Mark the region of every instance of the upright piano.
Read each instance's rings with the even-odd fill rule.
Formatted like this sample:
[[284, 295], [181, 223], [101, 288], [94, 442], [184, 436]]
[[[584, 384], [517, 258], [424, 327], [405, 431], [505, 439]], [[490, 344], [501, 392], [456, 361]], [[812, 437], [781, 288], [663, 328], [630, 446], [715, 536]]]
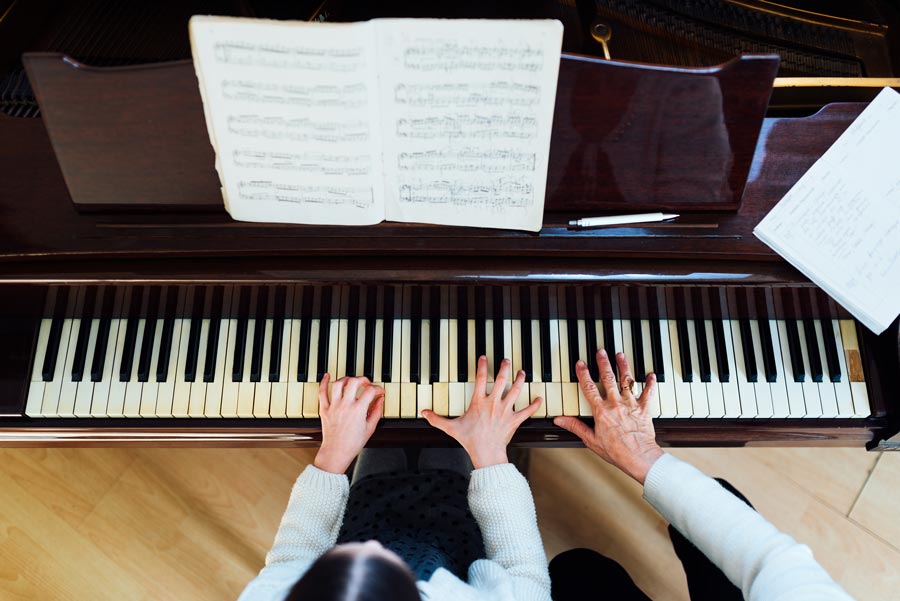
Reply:
[[[0, 446], [145, 444], [280, 446], [314, 444], [320, 439], [316, 385], [324, 373], [364, 375], [386, 387], [385, 415], [373, 443], [443, 445], [450, 440], [417, 417], [422, 407], [460, 416], [472, 392], [476, 357], [486, 355], [492, 372], [504, 356], [529, 374], [520, 406], [541, 395], [544, 407], [516, 433], [514, 444], [564, 446], [580, 443], [551, 423], [553, 415], [591, 416], [573, 373], [576, 359], [590, 360], [598, 347], [627, 354], [641, 389], [646, 373], [655, 372], [660, 386], [652, 409], [659, 440], [668, 445], [826, 444], [892, 448], [900, 423], [898, 323], [877, 337], [752, 235], [752, 228], [856, 117], [882, 85], [897, 85], [896, 17], [889, 4], [833, 5], [829, 16], [762, 2], [709, 2], [690, 15], [679, 12], [678, 3], [626, 1], [510, 3], [499, 7], [563, 19], [567, 31], [554, 126], [544, 228], [538, 233], [388, 223], [368, 228], [234, 223], [222, 209], [205, 131], [189, 60], [185, 19], [198, 12], [340, 21], [371, 17], [364, 4], [244, 3], [187, 2], [174, 9], [96, 1], [7, 3], [0, 32], [10, 32], [0, 62]], [[596, 212], [674, 206], [683, 214], [677, 222], [585, 230], [569, 229], [567, 220]], [[605, 95], [596, 78], [625, 67], [665, 79], [684, 74], [704, 85], [654, 87], [642, 79]], [[679, 129], [683, 111], [709, 99], [709, 120], [717, 146], [698, 149], [694, 133]], [[665, 106], [658, 123], [631, 125], [650, 106]], [[771, 103], [743, 79], [771, 84], [779, 68]], [[145, 127], [147, 139], [125, 140], [121, 154], [114, 150], [131, 127]], [[171, 106], [143, 102], [147, 97], [191, 109], [168, 121]], [[726, 105], [754, 118], [716, 120]], [[667, 32], [662, 14], [681, 24], [681, 38]], [[385, 14], [408, 16], [412, 8], [388, 3]], [[156, 92], [138, 97], [131, 86], [135, 78]], [[615, 139], [624, 154], [590, 141]], [[645, 67], [629, 61], [668, 62], [668, 67]], [[201, 159], [161, 161], [160, 153]], [[461, 2], [458, 17], [478, 9]]]

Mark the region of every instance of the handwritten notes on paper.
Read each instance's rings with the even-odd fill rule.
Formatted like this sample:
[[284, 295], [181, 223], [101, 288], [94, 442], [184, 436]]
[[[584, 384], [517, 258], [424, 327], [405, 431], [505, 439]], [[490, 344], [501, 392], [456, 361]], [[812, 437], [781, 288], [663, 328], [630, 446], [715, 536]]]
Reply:
[[384, 219], [538, 231], [541, 225], [562, 29], [557, 21], [492, 21], [377, 19], [366, 23], [334, 24], [265, 21], [216, 17], [193, 17], [190, 26], [194, 60], [227, 208], [236, 220], [298, 223], [373, 224]]
[[827, 292], [873, 332], [881, 334], [900, 313], [900, 94], [886, 87], [823, 156], [810, 169], [754, 230], [756, 235]]

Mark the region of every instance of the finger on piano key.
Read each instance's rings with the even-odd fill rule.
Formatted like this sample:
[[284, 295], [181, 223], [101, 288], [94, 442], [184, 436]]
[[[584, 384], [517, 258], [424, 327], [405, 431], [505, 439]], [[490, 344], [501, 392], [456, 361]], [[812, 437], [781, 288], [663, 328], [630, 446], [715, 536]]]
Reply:
[[124, 400], [126, 389], [126, 383], [121, 380], [120, 370], [125, 350], [129, 310], [132, 305], [133, 296], [138, 294], [138, 290], [128, 286], [124, 291], [117, 321], [116, 347], [114, 355], [108, 358], [112, 361], [113, 377], [109, 385], [109, 392], [106, 407], [106, 417], [124, 417]]
[[[390, 285], [386, 285], [383, 291], [383, 309], [382, 350], [381, 354], [382, 362], [382, 371], [380, 379], [385, 383], [391, 382], [393, 359], [394, 336], [395, 326], [394, 321], [396, 300], [395, 297], [395, 287]], [[396, 344], [400, 344], [400, 340], [396, 340]]]
[[340, 345], [342, 352], [342, 366], [339, 366], [339, 373], [342, 367], [344, 374], [352, 376], [362, 375], [362, 365], [356, 362], [359, 327], [361, 286], [353, 285], [345, 288], [347, 296], [346, 305], [346, 328], [342, 319], [342, 341]]
[[[82, 322], [82, 327], [87, 323], [90, 329], [83, 357], [84, 363], [81, 368], [81, 377], [78, 381], [74, 410], [75, 417], [89, 417], [91, 413], [91, 407], [94, 389], [94, 383], [90, 377], [84, 377], [87, 366], [88, 358], [93, 357], [96, 351], [98, 332], [101, 322], [104, 299], [104, 292], [113, 295], [113, 289], [105, 288], [96, 288], [93, 310], [87, 322]], [[77, 367], [73, 365], [73, 377], [75, 368]]]
[[407, 417], [416, 418], [420, 416], [420, 412], [425, 409], [433, 410], [433, 390], [434, 386], [431, 384], [418, 384], [416, 387], [416, 405], [412, 413], [413, 414]]
[[734, 354], [736, 371], [735, 376], [738, 387], [741, 409], [739, 417], [748, 418], [757, 417], [759, 413], [756, 400], [757, 390], [749, 378], [746, 367], [747, 362], [744, 356], [744, 349], [748, 347], [752, 350], [752, 340], [748, 342], [742, 341], [742, 329], [739, 320], [728, 320], [727, 322], [731, 329], [732, 339], [732, 347], [728, 350]]
[[523, 321], [519, 307], [521, 306], [519, 302], [519, 287], [511, 288], [511, 301], [514, 309], [512, 313], [513, 319], [509, 320], [510, 326], [510, 340], [511, 356], [513, 373], [522, 370], [526, 372], [526, 385], [529, 380], [528, 371], [525, 367], [525, 360], [526, 354], [530, 359], [531, 349], [523, 347]]
[[78, 383], [72, 379], [72, 371], [75, 355], [75, 349], [82, 324], [80, 317], [83, 311], [84, 299], [86, 291], [85, 287], [78, 287], [76, 294], [76, 301], [69, 316], [70, 328], [68, 339], [61, 340], [61, 345], [65, 345], [65, 353], [63, 362], [63, 349], [61, 349], [60, 359], [63, 363], [57, 409], [57, 415], [61, 417], [74, 417], [74, 406]]
[[806, 357], [809, 363], [809, 374], [814, 382], [822, 382], [824, 376], [821, 358], [819, 354], [819, 349], [817, 332], [814, 319], [808, 318], [802, 321], [802, 338], [805, 343]]
[[598, 288], [595, 286], [586, 286], [582, 288], [582, 305], [585, 318], [586, 356], [582, 358], [587, 364], [591, 378], [595, 381], [599, 381], [599, 369], [596, 362], [596, 354], [601, 345], [602, 335], [598, 337], [598, 329], [602, 332], [602, 322], [598, 321], [597, 302]]
[[[384, 320], [380, 318], [375, 319], [374, 340], [373, 344], [374, 348], [381, 349], [383, 345], [383, 339], [385, 327]], [[386, 357], [383, 356], [381, 352], [375, 352], [373, 359], [373, 373], [376, 375], [383, 373], [383, 363]]]
[[[486, 329], [486, 290], [484, 286], [478, 285], [474, 287], [474, 319], [475, 325], [474, 338], [475, 342], [474, 349], [474, 354], [476, 357], [487, 356]], [[488, 365], [488, 372], [490, 373], [492, 367], [490, 363]]]
[[348, 295], [343, 291], [345, 287], [341, 286], [336, 288], [336, 293], [340, 292], [341, 298], [337, 315], [340, 316], [333, 323], [337, 329], [337, 345], [335, 369], [329, 372], [335, 374], [335, 379], [339, 379], [352, 374], [348, 374], [346, 370], [347, 346], [349, 331], [348, 332], [349, 323], [346, 317], [348, 307], [347, 303]]
[[[506, 338], [506, 329], [508, 322], [509, 313], [508, 303], [505, 294], [509, 291], [496, 285], [493, 289], [492, 319], [493, 333], [493, 352], [495, 371], [499, 366], [501, 361], [505, 358], [511, 359], [512, 353]], [[512, 385], [508, 380], [507, 389]]]
[[867, 386], [865, 380], [857, 335], [856, 325], [853, 320], [834, 320], [835, 333], [840, 335], [839, 342], [843, 350], [840, 354], [841, 370], [845, 375], [842, 379], [840, 389], [839, 402], [843, 412], [847, 411], [846, 386], [848, 384], [852, 403], [852, 415], [856, 417], [867, 417], [871, 415]]
[[338, 364], [340, 355], [339, 350], [340, 322], [340, 305], [342, 298], [345, 293], [346, 286], [336, 287], [332, 294], [332, 306], [330, 314], [331, 318], [330, 322], [328, 342], [327, 347], [327, 373], [334, 374], [338, 373]]
[[781, 347], [778, 329], [778, 319], [759, 320], [759, 326], [761, 330], [768, 331], [772, 345], [773, 359], [776, 369], [776, 378], [774, 382], [769, 383], [770, 392], [773, 410], [773, 418], [786, 418], [791, 416], [788, 382], [792, 378], [788, 376], [789, 372], [784, 371], [783, 354], [787, 351]]
[[[468, 309], [467, 314], [469, 318], [465, 321], [466, 327], [466, 339], [467, 345], [465, 349], [467, 383], [474, 383], [476, 378], [478, 356], [477, 351], [477, 321], [475, 317], [474, 290], [469, 289], [467, 295], [467, 305]], [[472, 395], [467, 394], [466, 399], [467, 407]]]
[[543, 399], [543, 401], [532, 418], [546, 418], [548, 415], [548, 405], [546, 393], [546, 384], [542, 382], [533, 382], [528, 384], [528, 398], [529, 404], [533, 402], [539, 397]]
[[502, 357], [495, 359], [494, 353], [495, 349], [493, 337], [494, 332], [493, 321], [490, 317], [485, 320], [486, 357], [488, 368], [488, 372], [487, 380], [488, 384], [486, 389], [489, 394], [492, 388], [491, 384], [494, 380], [496, 372], [495, 367], [499, 367]]
[[[664, 319], [658, 320], [651, 320], [651, 333], [655, 326], [659, 336], [660, 363], [654, 356], [654, 366], [658, 384], [657, 388], [660, 408], [660, 417], [667, 418], [677, 417], [678, 411], [677, 393], [675, 388], [674, 363], [678, 350], [672, 348], [670, 338], [670, 330], [675, 327], [674, 321], [670, 322]], [[658, 376], [661, 371], [668, 376], [664, 380]]]
[[[706, 360], [710, 367], [710, 376], [706, 388], [710, 418], [723, 418], [726, 414], [725, 394], [731, 394], [737, 397], [737, 389], [729, 384], [723, 384], [719, 377], [719, 372], [716, 355], [715, 344], [707, 344], [705, 349], [701, 349], [702, 345], [698, 345], [698, 353], [706, 353]], [[698, 320], [697, 323], [702, 323], [707, 341], [715, 339], [714, 323], [722, 323], [718, 320]]]
[[797, 320], [798, 333], [801, 341], [800, 348], [803, 364], [803, 372], [808, 375], [801, 384], [804, 392], [804, 400], [806, 408], [806, 417], [823, 417], [823, 412], [818, 384], [815, 382], [810, 363], [810, 359], [806, 342], [807, 339], [805, 330], [806, 326], [805, 320]]
[[215, 341], [215, 347], [212, 351], [208, 346], [207, 364], [212, 360], [212, 365], [205, 367], [204, 371], [211, 368], [210, 377], [207, 383], [206, 400], [204, 415], [210, 418], [221, 417], [223, 413], [225, 390], [229, 383], [228, 371], [229, 363], [227, 357], [230, 329], [235, 321], [229, 318], [232, 314], [235, 287], [231, 285], [225, 285], [213, 293], [215, 318], [212, 323], [217, 321]]
[[465, 411], [470, 407], [471, 401], [474, 395], [475, 387], [475, 382], [466, 382], [465, 385]]
[[[823, 378], [820, 388], [820, 399], [823, 411], [823, 417], [832, 418], [837, 417], [839, 413], [837, 399], [834, 387], [829, 378]], [[822, 321], [818, 319], [811, 320], [816, 333], [817, 348], [813, 349], [820, 357], [820, 365], [827, 362], [822, 325]]]
[[638, 380], [635, 371], [636, 358], [638, 354], [642, 355], [642, 352], [639, 353], [635, 352], [634, 341], [632, 335], [633, 330], [632, 325], [635, 321], [628, 319], [621, 320], [622, 342], [622, 351], [625, 355], [628, 361], [632, 376], [634, 380], [632, 391], [635, 397], [639, 397], [642, 391], [642, 384]]
[[71, 376], [72, 381], [79, 382], [83, 379], [84, 369], [88, 352], [88, 342], [91, 337], [93, 328], [95, 329], [94, 317], [97, 311], [97, 287], [90, 286], [85, 289], [85, 296], [82, 305], [82, 309], [79, 314], [80, 324], [73, 357]]

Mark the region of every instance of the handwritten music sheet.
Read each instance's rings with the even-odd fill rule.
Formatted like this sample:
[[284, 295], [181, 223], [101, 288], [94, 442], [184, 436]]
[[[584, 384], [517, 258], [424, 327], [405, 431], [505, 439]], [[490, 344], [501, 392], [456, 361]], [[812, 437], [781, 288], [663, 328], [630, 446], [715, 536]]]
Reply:
[[756, 235], [827, 292], [873, 332], [882, 333], [900, 313], [900, 147], [900, 94], [886, 87], [847, 129], [834, 144], [809, 170], [753, 231]]
[[415, 20], [385, 19], [376, 21], [382, 109], [386, 216], [392, 220], [539, 231], [542, 221], [549, 149], [563, 28], [558, 21], [449, 20], [427, 19]]
[[378, 126], [377, 79], [373, 33], [371, 24], [327, 24], [193, 16], [190, 26], [192, 48], [211, 140], [216, 151], [217, 165], [227, 210], [236, 220], [292, 223], [364, 225], [384, 220], [380, 130]]
[[332, 24], [195, 16], [190, 23], [193, 56], [227, 210], [237, 220], [294, 223], [360, 225], [389, 220], [538, 231], [542, 224], [548, 158], [563, 28], [558, 21], [378, 19], [363, 23]]

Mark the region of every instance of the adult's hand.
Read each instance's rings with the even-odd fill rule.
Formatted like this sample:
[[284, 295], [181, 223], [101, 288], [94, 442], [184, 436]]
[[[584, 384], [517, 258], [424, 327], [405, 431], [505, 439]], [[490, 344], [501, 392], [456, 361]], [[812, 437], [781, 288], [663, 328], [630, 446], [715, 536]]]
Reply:
[[543, 399], [537, 398], [527, 407], [515, 412], [514, 404], [521, 391], [525, 378], [525, 371], [519, 371], [508, 393], [504, 397], [503, 392], [510, 378], [511, 364], [507, 358], [502, 361], [490, 394], [486, 394], [487, 376], [487, 357], [481, 356], [478, 361], [475, 388], [469, 407], [462, 417], [452, 419], [441, 416], [430, 410], [423, 410], [422, 415], [429, 423], [457, 440], [468, 453], [473, 465], [477, 469], [508, 462], [506, 451], [507, 446], [517, 428], [537, 411]]
[[322, 444], [313, 463], [316, 467], [325, 471], [341, 474], [345, 472], [372, 435], [383, 412], [385, 390], [372, 384], [367, 377], [344, 377], [334, 382], [329, 399], [329, 388], [330, 376], [326, 373], [319, 386], [319, 413], [322, 426]]
[[621, 378], [621, 391], [605, 350], [601, 349], [596, 356], [603, 393], [593, 381], [585, 363], [579, 360], [575, 367], [581, 389], [592, 408], [594, 423], [593, 430], [577, 417], [555, 417], [554, 423], [578, 436], [589, 449], [642, 484], [650, 468], [663, 452], [656, 442], [654, 429], [648, 407], [650, 400], [655, 397], [657, 382], [654, 374], [648, 374], [642, 394], [636, 399], [632, 392], [634, 382], [625, 354], [619, 353], [615, 356]]

